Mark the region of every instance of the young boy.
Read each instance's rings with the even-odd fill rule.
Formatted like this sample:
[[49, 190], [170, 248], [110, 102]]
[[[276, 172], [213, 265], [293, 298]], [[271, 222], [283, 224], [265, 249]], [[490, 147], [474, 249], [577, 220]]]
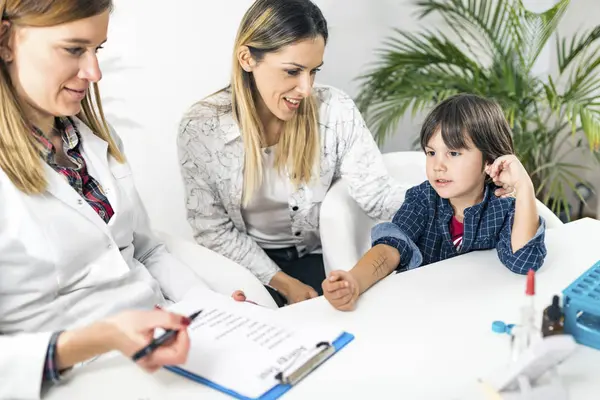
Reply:
[[407, 191], [405, 200], [392, 221], [375, 226], [372, 231], [372, 248], [362, 257], [351, 271], [334, 271], [322, 283], [324, 295], [333, 306], [341, 310], [352, 310], [360, 294], [395, 270], [400, 272], [449, 258], [472, 251], [496, 248], [501, 262], [514, 273], [525, 274], [530, 269], [536, 270], [541, 267], [546, 254], [544, 242], [545, 223], [537, 214], [534, 186], [528, 174], [514, 153], [510, 128], [500, 107], [494, 102], [474, 95], [463, 94], [451, 97], [442, 102], [427, 116], [420, 133], [421, 145], [426, 154], [427, 181]]

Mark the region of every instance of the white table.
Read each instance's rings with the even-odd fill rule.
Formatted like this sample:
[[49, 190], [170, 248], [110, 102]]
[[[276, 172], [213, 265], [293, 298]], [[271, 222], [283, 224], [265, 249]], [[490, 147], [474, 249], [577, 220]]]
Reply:
[[[357, 310], [351, 313], [337, 312], [322, 297], [279, 310], [281, 317], [313, 324], [334, 323], [356, 335], [355, 340], [284, 396], [285, 399], [360, 399], [364, 398], [439, 399], [461, 399], [475, 384], [476, 379], [492, 372], [508, 360], [509, 336], [491, 333], [491, 323], [495, 320], [517, 322], [519, 308], [524, 298], [525, 278], [512, 273], [500, 263], [494, 251], [472, 253], [408, 272], [388, 277], [361, 298]], [[229, 397], [164, 370], [149, 376], [121, 356], [98, 360], [77, 371], [68, 383], [49, 392], [46, 399], [225, 399]], [[600, 221], [585, 219], [548, 231], [546, 240], [548, 253], [545, 264], [537, 275], [537, 306], [540, 311], [550, 302], [553, 294], [557, 294], [600, 258]], [[581, 346], [561, 368], [572, 400], [598, 399], [600, 389], [600, 351]]]

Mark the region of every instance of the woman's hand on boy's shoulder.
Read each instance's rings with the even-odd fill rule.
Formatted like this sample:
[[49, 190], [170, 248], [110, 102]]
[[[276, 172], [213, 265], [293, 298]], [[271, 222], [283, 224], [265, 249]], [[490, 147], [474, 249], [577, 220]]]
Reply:
[[528, 174], [523, 165], [515, 155], [506, 155], [497, 158], [492, 164], [488, 164], [485, 168], [485, 172], [490, 176], [495, 184], [500, 187], [495, 194], [499, 197], [514, 197], [515, 193], [521, 189], [526, 187], [528, 188], [533, 186], [531, 179]]

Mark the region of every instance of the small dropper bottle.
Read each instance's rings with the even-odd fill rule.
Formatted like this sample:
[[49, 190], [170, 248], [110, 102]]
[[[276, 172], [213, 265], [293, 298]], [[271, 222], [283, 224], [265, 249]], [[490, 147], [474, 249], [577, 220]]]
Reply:
[[552, 304], [545, 309], [543, 314], [542, 327], [542, 336], [545, 337], [558, 334], [564, 334], [564, 314], [561, 308], [559, 296], [554, 295], [552, 300]]

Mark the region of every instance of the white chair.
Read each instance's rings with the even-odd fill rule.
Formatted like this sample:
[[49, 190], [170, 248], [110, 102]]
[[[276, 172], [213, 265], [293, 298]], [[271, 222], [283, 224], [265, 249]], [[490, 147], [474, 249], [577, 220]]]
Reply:
[[555, 214], [543, 203], [540, 200], [536, 199], [537, 207], [538, 214], [545, 220], [547, 230], [548, 229], [555, 228], [560, 226], [564, 224], [560, 218]]
[[188, 266], [214, 291], [228, 296], [236, 290], [244, 290], [247, 299], [269, 308], [277, 308], [276, 304], [268, 292], [261, 283], [250, 271], [227, 258], [209, 249], [199, 245], [192, 241], [172, 236], [158, 231], [157, 235], [175, 257]]
[[[366, 215], [358, 205], [349, 195], [347, 185], [343, 180], [339, 180], [328, 191], [321, 206], [320, 217], [320, 230], [326, 274], [333, 270], [350, 270], [360, 258], [370, 247], [370, 231], [373, 226], [380, 221], [375, 221]], [[425, 156], [423, 152], [411, 151], [413, 152], [403, 152], [387, 153], [383, 155], [384, 162], [389, 173], [396, 179], [410, 186], [416, 185], [426, 180], [425, 165]], [[538, 200], [537, 204], [538, 212], [545, 220], [548, 229], [562, 225], [562, 221]]]

